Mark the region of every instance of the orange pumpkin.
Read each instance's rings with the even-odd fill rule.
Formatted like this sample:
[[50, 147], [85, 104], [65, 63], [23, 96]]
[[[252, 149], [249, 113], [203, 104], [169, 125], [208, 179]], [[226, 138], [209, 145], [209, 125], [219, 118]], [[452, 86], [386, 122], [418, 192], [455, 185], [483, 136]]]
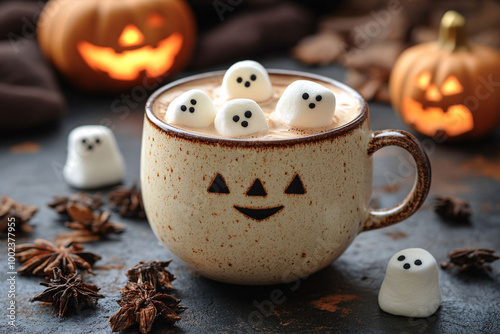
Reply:
[[183, 0], [72, 0], [68, 1], [52, 0], [46, 4], [38, 24], [38, 39], [43, 52], [68, 79], [83, 89], [91, 91], [113, 91], [122, 90], [138, 85], [149, 86], [183, 69], [189, 61], [194, 48], [196, 31], [194, 17], [190, 8]]
[[389, 84], [392, 105], [405, 122], [419, 132], [428, 136], [445, 133], [449, 139], [458, 139], [479, 138], [493, 130], [500, 121], [500, 54], [495, 50], [485, 46], [471, 44], [466, 41], [465, 20], [459, 13], [449, 11], [442, 17], [439, 40], [435, 42], [422, 44], [407, 49], [398, 59], [392, 71]]

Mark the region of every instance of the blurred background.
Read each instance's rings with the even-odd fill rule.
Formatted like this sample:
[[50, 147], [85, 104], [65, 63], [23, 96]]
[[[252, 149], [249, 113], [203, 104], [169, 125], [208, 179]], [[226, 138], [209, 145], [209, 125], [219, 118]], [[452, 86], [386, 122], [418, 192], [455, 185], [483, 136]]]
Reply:
[[[82, 38], [82, 32], [88, 30], [98, 46], [120, 48], [115, 40], [105, 36], [121, 36], [121, 29], [129, 25], [127, 18], [137, 26], [137, 18], [142, 7], [152, 8], [166, 6], [165, 13], [172, 13], [172, 18], [151, 20], [159, 26], [165, 24], [164, 32], [171, 33], [177, 27], [186, 34], [184, 40], [187, 45], [177, 57], [175, 66], [158, 78], [153, 89], [145, 87], [148, 95], [160, 85], [186, 73], [200, 72], [243, 59], [269, 59], [277, 55], [285, 56], [293, 62], [317, 69], [335, 63], [346, 69], [341, 80], [359, 91], [366, 99], [387, 103], [390, 99], [387, 83], [393, 64], [402, 51], [412, 45], [437, 40], [440, 20], [447, 10], [456, 10], [467, 19], [467, 33], [472, 42], [500, 48], [500, 2], [491, 0], [470, 1], [466, 0], [442, 1], [418, 0], [343, 0], [186, 0], [188, 7], [176, 15], [172, 3], [185, 3], [181, 0], [145, 1], [88, 1], [88, 8], [82, 10], [78, 6], [79, 1], [53, 0], [41, 16], [46, 1], [0, 1], [0, 98], [3, 102], [0, 112], [0, 127], [6, 131], [31, 129], [63, 118], [67, 108], [67, 91], [97, 95], [129, 91], [138, 83], [132, 80], [129, 84], [105, 83], [106, 90], [99, 83], [107, 82], [105, 77], [85, 80], [86, 72], [100, 72], [98, 68], [82, 68], [80, 56], [71, 55], [76, 47], [67, 40]], [[138, 29], [153, 46], [160, 40], [154, 33]], [[45, 16], [45, 20], [37, 38], [37, 21]], [[194, 17], [192, 21], [177, 18]]]

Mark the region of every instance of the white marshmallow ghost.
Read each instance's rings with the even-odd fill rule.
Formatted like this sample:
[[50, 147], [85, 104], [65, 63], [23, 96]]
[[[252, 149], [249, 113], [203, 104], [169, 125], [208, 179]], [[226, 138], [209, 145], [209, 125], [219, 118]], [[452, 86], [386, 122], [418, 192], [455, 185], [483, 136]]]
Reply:
[[266, 69], [259, 63], [251, 60], [250, 60], [245, 60], [233, 64], [226, 72], [223, 78], [222, 86], [227, 99], [245, 98], [260, 102], [270, 99], [272, 95], [272, 87], [270, 79]]
[[192, 89], [175, 98], [168, 106], [165, 117], [167, 123], [195, 127], [206, 127], [212, 124], [216, 116], [217, 110], [215, 105], [206, 93], [198, 89]]
[[386, 312], [396, 315], [411, 317], [427, 317], [436, 312], [441, 302], [441, 293], [439, 285], [437, 263], [433, 256], [424, 249], [416, 248], [410, 248], [398, 252], [391, 258], [388, 264], [385, 277], [378, 296], [379, 307]]
[[306, 80], [297, 80], [288, 86], [283, 93], [277, 104], [275, 112], [271, 115], [272, 119], [291, 127], [303, 128], [327, 126], [332, 124], [335, 110], [336, 99], [334, 93], [326, 87], [314, 82]]
[[63, 170], [63, 176], [67, 183], [75, 188], [86, 189], [102, 187], [119, 183], [124, 177], [125, 170], [124, 161], [119, 149], [112, 131], [108, 128], [104, 126], [92, 126], [91, 125], [77, 127], [70, 132], [68, 139], [68, 153], [66, 163]]
[[216, 130], [223, 136], [234, 137], [245, 136], [267, 130], [269, 127], [264, 113], [260, 107], [255, 101], [248, 99], [234, 99], [223, 104], [217, 114], [214, 122]]

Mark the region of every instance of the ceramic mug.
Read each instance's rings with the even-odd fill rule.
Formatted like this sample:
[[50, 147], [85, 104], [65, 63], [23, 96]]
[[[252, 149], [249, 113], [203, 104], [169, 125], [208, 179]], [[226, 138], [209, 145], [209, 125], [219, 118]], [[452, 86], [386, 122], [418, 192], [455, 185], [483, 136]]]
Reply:
[[[322, 81], [343, 89], [360, 102], [361, 108], [359, 115], [346, 125], [323, 133], [280, 140], [230, 139], [197, 134], [173, 127], [160, 120], [153, 112], [153, 104], [163, 92], [185, 83], [195, 84], [201, 78], [218, 77], [222, 80], [223, 72], [214, 72], [190, 77], [168, 84], [154, 93], [147, 102], [143, 133], [141, 159], [141, 182], [143, 199], [148, 219], [155, 234], [172, 253], [208, 278], [236, 284], [258, 285], [288, 282], [313, 273], [327, 266], [341, 255], [359, 233], [397, 223], [411, 216], [424, 202], [430, 186], [431, 171], [427, 156], [419, 142], [409, 133], [399, 130], [370, 131], [368, 105], [356, 91], [334, 80], [320, 76], [289, 71], [269, 70], [270, 74], [289, 75]], [[411, 192], [402, 203], [389, 209], [375, 210], [368, 207], [372, 186], [372, 154], [381, 148], [392, 145], [399, 146], [410, 152], [416, 162], [417, 176]]]

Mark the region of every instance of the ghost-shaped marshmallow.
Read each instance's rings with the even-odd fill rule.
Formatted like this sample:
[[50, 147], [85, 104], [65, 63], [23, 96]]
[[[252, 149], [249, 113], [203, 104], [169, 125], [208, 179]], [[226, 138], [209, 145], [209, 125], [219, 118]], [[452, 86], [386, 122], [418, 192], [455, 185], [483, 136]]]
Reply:
[[276, 108], [271, 117], [274, 121], [278, 121], [287, 126], [299, 128], [304, 128], [328, 126], [332, 124], [335, 110], [336, 100], [334, 93], [329, 89], [315, 82], [307, 80], [297, 80], [292, 83], [286, 88], [278, 102]]
[[270, 99], [272, 95], [272, 85], [266, 69], [258, 62], [250, 60], [245, 60], [233, 64], [225, 73], [222, 84], [223, 90], [227, 99], [245, 98], [260, 102]]
[[399, 251], [391, 258], [388, 264], [385, 277], [378, 296], [379, 307], [386, 312], [396, 315], [411, 317], [427, 317], [436, 312], [441, 302], [441, 293], [439, 285], [437, 263], [433, 256], [426, 250], [418, 248], [410, 248]]
[[194, 89], [187, 91], [176, 98], [169, 104], [165, 116], [166, 123], [195, 127], [206, 127], [212, 124], [215, 118], [217, 111], [215, 104], [206, 93], [198, 89]]
[[105, 126], [89, 125], [75, 128], [70, 133], [68, 139], [68, 153], [66, 162], [63, 171], [63, 176], [67, 183], [75, 188], [86, 189], [103, 187], [119, 183], [123, 179], [125, 171], [124, 161], [114, 136], [111, 130]]
[[223, 104], [217, 113], [214, 123], [216, 129], [221, 135], [229, 137], [237, 137], [244, 136], [268, 130], [269, 127], [264, 113], [260, 107], [255, 101], [248, 99], [234, 99]]

